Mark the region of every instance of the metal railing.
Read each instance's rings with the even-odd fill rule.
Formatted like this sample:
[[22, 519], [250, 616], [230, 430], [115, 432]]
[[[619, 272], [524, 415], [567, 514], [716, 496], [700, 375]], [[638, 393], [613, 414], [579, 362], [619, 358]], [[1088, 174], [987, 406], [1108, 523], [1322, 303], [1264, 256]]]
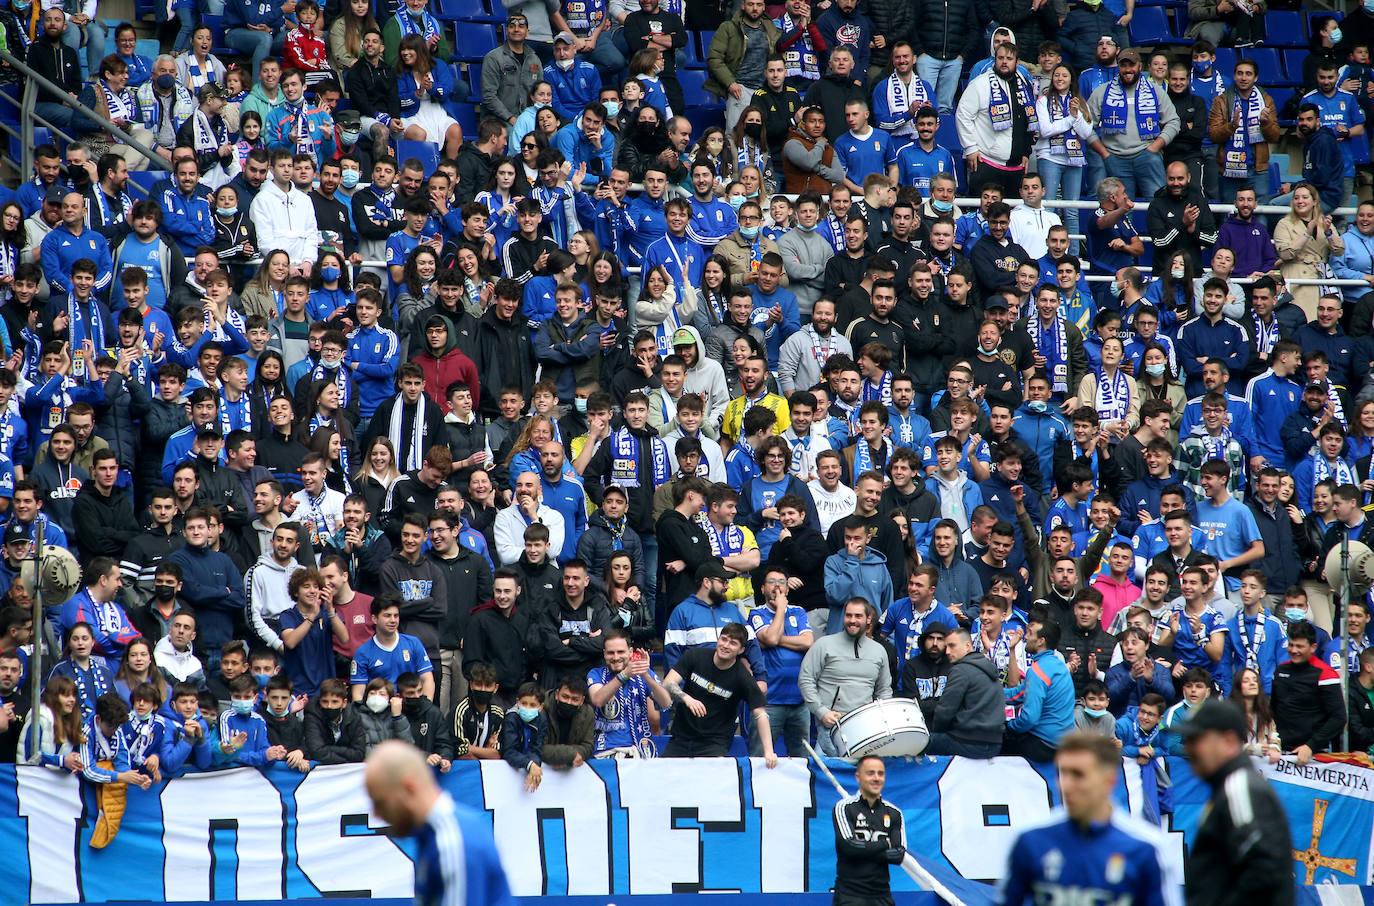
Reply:
[[0, 125], [7, 133], [20, 139], [23, 159], [19, 163], [21, 182], [30, 178], [33, 172], [34, 128], [35, 123], [52, 130], [53, 134], [68, 142], [75, 139], [35, 112], [39, 90], [45, 90], [64, 105], [94, 121], [100, 122], [103, 129], [142, 154], [155, 168], [170, 171], [170, 164], [123, 128], [105, 119], [96, 111], [81, 104], [60, 86], [38, 73], [34, 69], [5, 50], [0, 49], [0, 58], [25, 76], [25, 87], [19, 103], [20, 117], [20, 133], [16, 136], [15, 132], [4, 124]]

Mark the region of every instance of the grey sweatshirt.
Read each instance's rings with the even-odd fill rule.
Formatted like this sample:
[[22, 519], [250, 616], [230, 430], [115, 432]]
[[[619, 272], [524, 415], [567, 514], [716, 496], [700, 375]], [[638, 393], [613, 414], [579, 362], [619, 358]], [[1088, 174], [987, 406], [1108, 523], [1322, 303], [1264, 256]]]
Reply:
[[[1140, 136], [1135, 108], [1135, 88], [1124, 90], [1127, 120], [1125, 131], [1121, 133], [1108, 133], [1101, 128], [1103, 99], [1111, 83], [1107, 83], [1095, 89], [1088, 102], [1099, 136], [1106, 147], [1113, 155], [1131, 157], [1143, 152], [1153, 139], [1145, 139]], [[1177, 113], [1167, 93], [1157, 91], [1158, 103], [1161, 125], [1160, 134], [1166, 145], [1177, 136], [1180, 126]]]
[[798, 684], [805, 703], [818, 719], [831, 710], [844, 714], [873, 701], [892, 697], [891, 678], [886, 651], [881, 644], [865, 636], [855, 639], [842, 632], [822, 637], [815, 642], [804, 657], [799, 674]]
[[816, 231], [807, 232], [795, 227], [778, 239], [778, 246], [790, 284], [790, 289], [797, 299], [800, 313], [808, 318], [815, 302], [822, 294], [824, 272], [827, 263], [834, 254], [834, 250], [830, 243]]

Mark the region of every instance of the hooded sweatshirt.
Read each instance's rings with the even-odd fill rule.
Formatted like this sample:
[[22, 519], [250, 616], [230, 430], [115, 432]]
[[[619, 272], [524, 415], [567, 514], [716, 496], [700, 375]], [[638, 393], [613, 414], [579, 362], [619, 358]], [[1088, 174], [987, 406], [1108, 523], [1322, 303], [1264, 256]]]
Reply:
[[294, 558], [284, 567], [274, 560], [269, 547], [250, 568], [245, 578], [245, 588], [248, 600], [250, 618], [254, 631], [263, 642], [278, 652], [282, 651], [284, 646], [276, 625], [281, 613], [295, 605], [288, 588], [291, 576], [298, 570], [303, 568]]
[[708, 356], [706, 346], [696, 326], [685, 325], [677, 330], [690, 332], [697, 349], [697, 361], [687, 372], [683, 392], [701, 394], [705, 400], [706, 408], [704, 424], [718, 427], [722, 419], [730, 397], [723, 367], [720, 363]]
[[981, 490], [971, 481], [966, 473], [959, 471], [953, 479], [946, 478], [937, 472], [928, 478], [926, 484], [927, 488], [938, 496], [940, 503], [940, 517], [953, 519], [957, 523], [961, 532], [968, 530], [972, 510], [982, 503]]
[[956, 742], [975, 745], [1000, 743], [1005, 722], [1004, 695], [995, 665], [982, 652], [971, 652], [950, 665], [943, 693], [939, 697], [930, 725], [931, 731], [945, 733]]
[[878, 609], [881, 614], [893, 602], [892, 579], [885, 555], [870, 547], [865, 549], [862, 558], [857, 558], [843, 549], [827, 558], [825, 566], [825, 591], [831, 608], [826, 633], [839, 633], [843, 627], [843, 610], [846, 601], [853, 597], [862, 597]]
[[798, 678], [798, 685], [805, 703], [818, 720], [831, 710], [847, 713], [873, 701], [892, 697], [891, 676], [886, 649], [878, 642], [864, 635], [852, 637], [842, 631], [818, 638], [803, 659]]

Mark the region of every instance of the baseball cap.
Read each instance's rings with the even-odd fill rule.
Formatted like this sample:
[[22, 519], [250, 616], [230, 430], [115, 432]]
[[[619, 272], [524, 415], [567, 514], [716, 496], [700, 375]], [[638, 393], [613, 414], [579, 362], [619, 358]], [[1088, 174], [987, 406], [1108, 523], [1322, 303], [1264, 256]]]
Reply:
[[223, 435], [219, 427], [216, 423], [212, 422], [198, 428], [196, 435], [197, 439], [221, 439]]
[[684, 327], [679, 327], [672, 335], [672, 346], [687, 345], [694, 345], [698, 342], [692, 331]]
[[995, 309], [1009, 310], [1009, 306], [1004, 296], [999, 293], [992, 296], [984, 303], [984, 310], [987, 311]]
[[562, 31], [555, 36], [553, 44], [562, 43], [571, 45], [575, 45], [577, 41], [576, 37], [571, 33], [567, 31]]
[[1319, 392], [1325, 394], [1329, 392], [1327, 387], [1324, 383], [1313, 381], [1305, 384], [1304, 392]]
[[209, 82], [198, 89], [197, 95], [197, 99], [202, 102], [211, 97], [216, 97], [223, 98], [227, 97], [227, 91], [221, 86], [213, 82]]
[[693, 576], [698, 584], [708, 578], [715, 578], [728, 581], [734, 578], [734, 574], [725, 568], [721, 560], [717, 558], [712, 558], [698, 567]]
[[61, 204], [68, 190], [59, 185], [55, 184], [48, 188], [43, 199], [44, 203], [51, 204]]
[[1209, 700], [1200, 705], [1189, 718], [1175, 729], [1183, 738], [1191, 738], [1210, 731], [1229, 732], [1236, 734], [1242, 741], [1247, 737], [1247, 729], [1245, 720], [1239, 709], [1229, 701]]
[[5, 530], [2, 543], [7, 544], [26, 542], [31, 540], [27, 530], [13, 521]]
[[923, 648], [927, 638], [937, 635], [944, 638], [951, 630], [945, 623], [937, 621], [926, 626], [918, 637], [917, 642], [918, 647]]
[[1118, 64], [1129, 61], [1138, 64], [1140, 63], [1140, 56], [1138, 52], [1134, 50], [1128, 49], [1120, 52], [1117, 59]]

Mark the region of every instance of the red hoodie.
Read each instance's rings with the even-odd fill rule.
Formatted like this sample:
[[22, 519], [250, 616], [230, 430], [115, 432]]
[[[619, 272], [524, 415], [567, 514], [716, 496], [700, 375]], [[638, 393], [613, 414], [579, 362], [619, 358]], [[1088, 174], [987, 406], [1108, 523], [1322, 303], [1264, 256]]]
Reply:
[[426, 392], [440, 408], [447, 416], [451, 411], [447, 398], [447, 388], [455, 381], [463, 381], [470, 387], [474, 401], [480, 399], [480, 391], [477, 368], [473, 360], [455, 347], [437, 358], [429, 352], [424, 352], [414, 357], [413, 361], [421, 367], [424, 372], [426, 381]]

